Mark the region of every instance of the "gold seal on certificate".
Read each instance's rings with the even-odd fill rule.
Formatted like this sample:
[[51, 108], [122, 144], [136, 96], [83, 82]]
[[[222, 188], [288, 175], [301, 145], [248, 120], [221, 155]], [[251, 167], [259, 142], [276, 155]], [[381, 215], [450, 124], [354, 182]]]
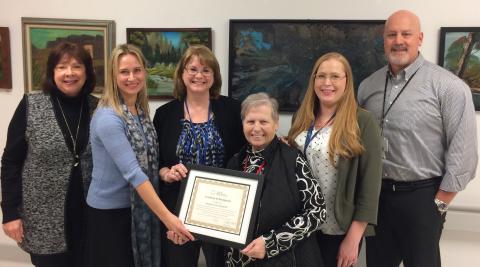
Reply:
[[224, 169], [195, 165], [186, 165], [189, 170], [189, 176], [182, 183], [177, 209], [179, 217], [188, 229], [198, 238], [206, 241], [228, 246], [241, 247], [251, 240], [254, 221], [257, 215], [259, 196], [263, 182], [263, 176]]

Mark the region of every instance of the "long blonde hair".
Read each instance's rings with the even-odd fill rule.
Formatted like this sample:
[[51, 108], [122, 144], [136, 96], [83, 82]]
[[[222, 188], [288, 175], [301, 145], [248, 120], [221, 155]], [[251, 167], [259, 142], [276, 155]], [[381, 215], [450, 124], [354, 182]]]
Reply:
[[[117, 81], [116, 83], [116, 78], [119, 73], [119, 61], [121, 57], [128, 54], [133, 56], [137, 58], [138, 62], [142, 65], [144, 71], [146, 72], [146, 61], [140, 49], [133, 45], [129, 44], [121, 44], [115, 48], [112, 52], [109, 62], [107, 76], [107, 83], [105, 86], [105, 90], [99, 102], [99, 107], [111, 107], [118, 114], [123, 117], [123, 112], [121, 106], [121, 95], [119, 91]], [[143, 90], [140, 91], [137, 96], [137, 102], [145, 113], [148, 118], [149, 113], [149, 109], [147, 93], [147, 87], [146, 83], [147, 79], [147, 73]]]
[[332, 52], [322, 55], [316, 62], [313, 68], [306, 93], [300, 107], [296, 113], [293, 120], [292, 126], [288, 134], [288, 140], [290, 144], [295, 144], [295, 138], [302, 132], [307, 130], [315, 122], [315, 118], [320, 109], [320, 104], [314, 88], [316, 72], [321, 64], [326, 61], [332, 59], [336, 60], [342, 64], [344, 68], [346, 76], [346, 87], [343, 95], [340, 99], [337, 108], [335, 118], [333, 122], [332, 131], [329, 142], [329, 159], [331, 164], [335, 166], [334, 161], [334, 155], [337, 154], [344, 158], [351, 158], [359, 155], [364, 152], [364, 148], [360, 140], [360, 131], [357, 120], [357, 104], [355, 100], [354, 91], [353, 79], [351, 67], [346, 58], [338, 53]]

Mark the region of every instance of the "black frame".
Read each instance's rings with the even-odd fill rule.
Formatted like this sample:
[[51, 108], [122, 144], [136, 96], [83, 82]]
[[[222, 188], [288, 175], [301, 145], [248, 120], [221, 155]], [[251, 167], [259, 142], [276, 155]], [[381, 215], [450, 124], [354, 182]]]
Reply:
[[383, 36], [384, 20], [254, 20], [232, 19], [229, 26], [229, 65], [228, 96], [242, 100], [251, 93], [266, 92], [276, 98], [279, 103], [279, 112], [293, 112], [297, 110], [306, 91], [314, 63], [323, 54], [334, 51], [343, 54], [350, 62], [354, 75], [355, 88], [357, 88], [361, 81], [375, 71], [386, 65], [383, 47]]
[[[126, 38], [128, 44], [133, 44], [139, 47], [142, 51], [147, 60], [147, 64], [161, 63], [159, 62], [152, 62], [156, 60], [150, 57], [149, 53], [146, 50], [147, 48], [136, 42], [132, 38], [133, 34], [137, 33], [150, 34], [154, 33], [158, 34], [167, 33], [180, 33], [195, 34], [199, 35], [202, 34], [206, 34], [208, 39], [206, 43], [200, 41], [202, 40], [197, 40], [193, 42], [188, 43], [188, 45], [199, 44], [205, 45], [212, 50], [212, 28], [126, 28]], [[149, 82], [147, 82], [148, 97], [151, 99], [173, 99], [173, 80], [169, 86], [171, 85], [171, 92], [165, 93], [155, 93], [152, 88], [148, 88], [148, 86], [151, 82], [151, 76], [156, 72], [150, 70], [147, 65], [147, 71], [149, 71]], [[174, 61], [174, 66], [176, 66], [179, 60], [185, 51], [187, 47], [178, 48], [182, 51], [174, 51], [178, 54]], [[170, 78], [167, 76], [158, 75], [163, 83], [169, 83], [169, 81], [163, 81]], [[161, 57], [158, 55], [157, 60]], [[161, 87], [161, 84], [157, 85]], [[150, 63], [148, 62], [153, 61]]]
[[[258, 210], [265, 176], [233, 170], [192, 164], [186, 164], [186, 166], [189, 171], [187, 177], [181, 181], [180, 190], [175, 211], [175, 215], [179, 216], [182, 208], [182, 204], [185, 197], [191, 198], [191, 191], [186, 196], [186, 189], [190, 176], [192, 170], [194, 170], [206, 172], [223, 175], [232, 176], [237, 178], [255, 180], [257, 183], [257, 188], [255, 192], [253, 204], [251, 212], [250, 222], [248, 222], [248, 229], [242, 229], [240, 232], [247, 231], [245, 243], [236, 242], [229, 240], [197, 233], [191, 231], [195, 238], [224, 246], [232, 247], [240, 249], [244, 248], [249, 243], [254, 239], [254, 233], [255, 223], [257, 219]], [[187, 229], [189, 224], [185, 224], [185, 220], [181, 218], [179, 219], [186, 225]], [[251, 198], [250, 194], [247, 198]], [[217, 231], [211, 229], [209, 231]], [[217, 180], [216, 178], [211, 180]], [[190, 203], [189, 199], [188, 203]]]
[[[480, 111], [480, 75], [478, 71], [471, 72], [473, 71], [468, 72], [467, 68], [471, 66], [468, 59], [470, 58], [472, 48], [476, 46], [480, 46], [480, 27], [440, 27], [440, 45], [438, 57], [438, 64], [457, 75], [469, 85], [471, 89], [473, 102], [474, 102], [475, 110]], [[459, 69], [454, 69], [445, 60], [454, 42], [456, 42], [457, 46], [466, 44], [464, 42], [469, 40], [465, 36], [461, 37], [452, 37], [457, 39], [453, 41], [447, 39], [447, 35], [454, 33], [462, 34], [463, 33], [472, 34], [472, 39], [469, 46], [467, 44], [467, 50], [463, 50], [464, 54], [460, 55], [456, 60], [460, 61], [460, 58], [464, 57], [462, 61], [467, 63], [462, 64]], [[455, 56], [455, 51], [452, 51], [452, 56]], [[450, 46], [446, 47], [448, 42]], [[480, 59], [480, 55], [476, 57]], [[470, 49], [467, 55], [466, 53]], [[480, 49], [475, 49], [479, 51]]]

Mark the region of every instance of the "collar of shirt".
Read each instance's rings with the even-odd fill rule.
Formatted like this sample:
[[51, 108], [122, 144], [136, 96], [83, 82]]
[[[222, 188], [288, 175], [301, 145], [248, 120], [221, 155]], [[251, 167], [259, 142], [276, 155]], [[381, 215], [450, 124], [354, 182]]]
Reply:
[[401, 82], [405, 82], [409, 80], [423, 64], [425, 60], [420, 52], [414, 62], [401, 71], [396, 75], [395, 75], [391, 72], [390, 68], [387, 68], [388, 75], [389, 75], [394, 82], [395, 83]]

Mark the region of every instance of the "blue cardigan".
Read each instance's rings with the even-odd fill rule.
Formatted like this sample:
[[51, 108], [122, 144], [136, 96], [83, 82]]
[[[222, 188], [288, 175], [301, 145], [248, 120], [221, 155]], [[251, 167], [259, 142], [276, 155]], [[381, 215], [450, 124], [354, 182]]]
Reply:
[[91, 121], [90, 132], [90, 138], [92, 146], [92, 158], [94, 163], [91, 182], [87, 198], [88, 205], [94, 208], [101, 209], [114, 209], [131, 207], [129, 183], [136, 187], [144, 182], [148, 179], [147, 175], [143, 172], [138, 162], [135, 154], [126, 136], [126, 122], [111, 108], [107, 108], [103, 107], [96, 110]]

